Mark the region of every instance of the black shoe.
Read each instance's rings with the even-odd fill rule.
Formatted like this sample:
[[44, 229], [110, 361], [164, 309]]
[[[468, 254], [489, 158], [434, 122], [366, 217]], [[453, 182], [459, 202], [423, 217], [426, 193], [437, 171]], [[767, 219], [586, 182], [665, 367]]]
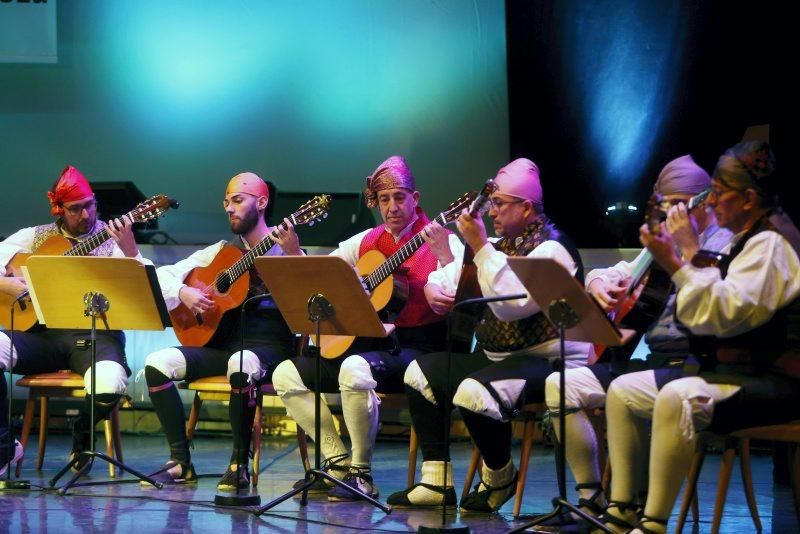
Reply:
[[239, 466], [236, 471], [232, 470], [229, 465], [225, 473], [217, 484], [217, 490], [220, 491], [230, 492], [249, 489], [250, 485], [250, 477], [248, 469], [246, 466]]
[[[342, 481], [345, 484], [376, 500], [379, 493], [378, 487], [374, 485], [370, 467], [351, 466], [349, 471]], [[360, 500], [359, 496], [336, 484], [328, 493], [328, 501], [338, 502], [353, 501]]]
[[[397, 507], [406, 508], [436, 508], [444, 506], [456, 506], [456, 496], [453, 486], [447, 487], [431, 485], [426, 483], [417, 483], [405, 490], [393, 493], [387, 499], [387, 504]], [[442, 496], [439, 503], [415, 503], [410, 501], [409, 494], [418, 487], [422, 487]]]
[[[194, 467], [191, 463], [187, 464], [181, 463], [170, 459], [162, 468], [149, 475], [151, 479], [164, 485], [182, 485], [197, 484], [198, 480]], [[152, 486], [149, 482], [141, 479], [140, 484], [143, 486]]]
[[[495, 487], [489, 486], [481, 480], [472, 492], [462, 498], [459, 506], [464, 511], [468, 511], [491, 513], [498, 511], [504, 504], [514, 496], [515, 492], [515, 488], [518, 476], [518, 472], [515, 470], [514, 474], [509, 482], [501, 486]], [[494, 507], [489, 504], [489, 499], [494, 492], [498, 492], [503, 495], [501, 503]]]
[[[312, 485], [308, 487], [307, 492], [310, 495], [319, 495], [326, 494], [331, 488], [331, 484], [325, 480], [327, 479], [320, 477], [315, 479]], [[293, 485], [292, 488], [297, 489], [301, 487], [306, 483], [306, 478], [298, 479]], [[301, 494], [299, 493], [294, 497], [300, 498]]]

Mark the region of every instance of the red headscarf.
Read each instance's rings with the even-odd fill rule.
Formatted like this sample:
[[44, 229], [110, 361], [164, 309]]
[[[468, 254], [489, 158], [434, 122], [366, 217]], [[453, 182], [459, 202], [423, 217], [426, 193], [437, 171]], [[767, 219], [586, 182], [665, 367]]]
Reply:
[[68, 166], [64, 168], [59, 179], [54, 187], [47, 194], [51, 207], [51, 213], [55, 216], [61, 216], [64, 212], [63, 203], [82, 199], [93, 196], [93, 192], [90, 185], [82, 173], [73, 166]]

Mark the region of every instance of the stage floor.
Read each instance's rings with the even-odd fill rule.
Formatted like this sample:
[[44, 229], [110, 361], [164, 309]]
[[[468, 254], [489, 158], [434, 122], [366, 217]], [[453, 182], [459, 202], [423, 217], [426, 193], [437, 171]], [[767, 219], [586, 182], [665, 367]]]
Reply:
[[[197, 437], [194, 446], [194, 464], [201, 478], [196, 486], [160, 489], [139, 487], [128, 474], [122, 482], [73, 488], [63, 498], [47, 487], [49, 479], [64, 465], [71, 440], [66, 436], [52, 435], [49, 440], [43, 471], [35, 472], [36, 441], [33, 436], [27, 449], [23, 478], [30, 480], [33, 490], [25, 492], [0, 492], [0, 532], [94, 532], [111, 533], [264, 532], [320, 533], [345, 532], [416, 532], [419, 526], [440, 526], [442, 510], [420, 510], [394, 509], [389, 516], [365, 503], [333, 503], [320, 499], [310, 500], [306, 507], [300, 507], [299, 500], [289, 499], [257, 518], [252, 512], [255, 508], [228, 509], [214, 506], [215, 487], [230, 453], [229, 437]], [[469, 526], [474, 533], [503, 532], [523, 522], [526, 516], [547, 511], [557, 490], [552, 449], [537, 446], [532, 457], [520, 521], [512, 518], [513, 499], [496, 515], [449, 513], [448, 519]], [[285, 492], [303, 475], [296, 440], [290, 437], [264, 438], [259, 491], [263, 505]], [[765, 532], [798, 532], [789, 487], [772, 486], [770, 454], [754, 454], [753, 461], [757, 498]], [[383, 499], [394, 491], [404, 489], [407, 470], [407, 443], [400, 441], [379, 441], [372, 468]], [[125, 462], [135, 468], [150, 473], [166, 460], [167, 450], [162, 437], [123, 435]], [[741, 478], [736, 467], [732, 478], [721, 532], [754, 532], [741, 487]], [[701, 477], [700, 494], [701, 521], [698, 532], [709, 532], [719, 463], [719, 455], [709, 455]], [[468, 442], [460, 441], [453, 444], [456, 490], [460, 490], [470, 451]], [[88, 481], [97, 482], [108, 480], [106, 463], [98, 460]], [[513, 453], [516, 460], [519, 453], [516, 446]], [[690, 532], [693, 525], [689, 523], [685, 531]], [[308, 447], [313, 460], [313, 447]]]

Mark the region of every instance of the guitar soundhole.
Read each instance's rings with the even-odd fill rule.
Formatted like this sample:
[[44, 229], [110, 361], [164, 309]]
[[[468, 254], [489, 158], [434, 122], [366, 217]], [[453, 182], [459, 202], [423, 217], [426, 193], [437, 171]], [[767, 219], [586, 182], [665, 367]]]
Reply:
[[231, 281], [230, 276], [226, 273], [222, 273], [218, 278], [216, 282], [216, 289], [218, 293], [225, 293], [230, 289], [231, 285]]

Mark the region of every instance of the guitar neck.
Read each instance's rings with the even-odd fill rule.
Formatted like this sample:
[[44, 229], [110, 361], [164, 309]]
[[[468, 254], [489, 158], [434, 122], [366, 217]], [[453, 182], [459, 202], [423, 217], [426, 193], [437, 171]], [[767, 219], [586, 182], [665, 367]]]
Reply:
[[[243, 255], [241, 259], [236, 262], [225, 271], [230, 278], [231, 283], [235, 281], [254, 266], [255, 258], [261, 256], [274, 246], [275, 242], [271, 235], [268, 234], [265, 238], [261, 240], [258, 244]], [[289, 217], [294, 225], [297, 225], [294, 214]], [[281, 223], [282, 227], [286, 228], [285, 224]]]
[[78, 243], [63, 254], [66, 256], [85, 256], [91, 253], [95, 249], [111, 238], [106, 229], [103, 230], [83, 241]]
[[[420, 232], [413, 236], [410, 240], [397, 251], [388, 258], [376, 269], [369, 275], [364, 280], [367, 286], [371, 291], [389, 276], [405, 261], [417, 250], [425, 243]], [[447, 223], [443, 214], [440, 214], [433, 220], [443, 226]]]
[[653, 261], [653, 257], [649, 250], [645, 249], [641, 259], [633, 271], [631, 276], [632, 280], [628, 290], [630, 292], [634, 291], [648, 271]]

